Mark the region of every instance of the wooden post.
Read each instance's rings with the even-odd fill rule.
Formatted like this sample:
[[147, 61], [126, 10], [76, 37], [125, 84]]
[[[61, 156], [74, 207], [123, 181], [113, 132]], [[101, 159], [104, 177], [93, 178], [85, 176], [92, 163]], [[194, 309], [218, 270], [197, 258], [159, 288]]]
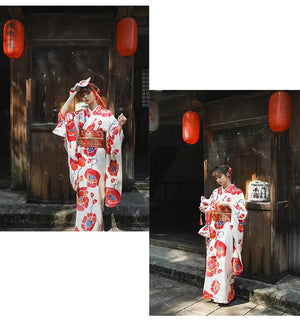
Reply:
[[127, 117], [127, 122], [123, 128], [125, 138], [122, 147], [122, 162], [123, 166], [122, 170], [123, 174], [123, 191], [131, 191], [134, 183], [134, 159], [135, 137], [135, 127], [133, 103], [134, 83], [134, 55], [128, 57], [124, 57], [119, 54], [116, 48], [116, 27], [119, 20], [125, 16], [131, 15], [135, 7], [122, 6], [119, 7], [115, 17], [116, 20], [114, 32], [114, 60], [115, 64], [114, 69], [114, 95], [115, 99], [114, 106], [116, 119], [121, 112]]
[[288, 131], [281, 133], [276, 133], [272, 132], [271, 137], [271, 183], [270, 192], [271, 212], [272, 216], [271, 223], [271, 263], [272, 267], [271, 278], [271, 282], [275, 282], [279, 280], [281, 276], [288, 271], [289, 263], [288, 240], [289, 242], [289, 219], [288, 196], [288, 137], [289, 139]]
[[10, 105], [11, 123], [11, 187], [14, 189], [26, 189], [27, 159], [27, 121], [26, 98], [26, 56], [25, 52], [22, 57], [11, 63], [11, 101]]
[[30, 152], [31, 146], [31, 127], [30, 127], [32, 120], [32, 116], [33, 106], [35, 106], [36, 105], [34, 93], [35, 93], [35, 88], [36, 82], [32, 79], [27, 79], [26, 82], [26, 103], [27, 125], [26, 130], [27, 142], [27, 200], [31, 200], [31, 156]]
[[134, 56], [127, 57], [123, 57], [115, 50], [115, 81], [114, 90], [115, 102], [114, 106], [116, 119], [121, 112], [126, 116], [128, 120], [123, 129], [125, 137], [122, 148], [123, 162], [123, 187], [124, 191], [131, 191], [134, 180], [134, 151], [135, 129], [133, 106], [133, 90]]

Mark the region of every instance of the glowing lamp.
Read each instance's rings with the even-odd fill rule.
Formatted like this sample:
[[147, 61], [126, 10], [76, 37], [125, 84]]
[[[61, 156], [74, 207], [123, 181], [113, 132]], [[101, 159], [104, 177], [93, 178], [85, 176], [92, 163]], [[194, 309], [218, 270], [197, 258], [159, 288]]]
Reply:
[[196, 112], [192, 111], [186, 111], [183, 116], [182, 127], [182, 131], [183, 139], [186, 143], [190, 144], [194, 144], [198, 141], [199, 137], [200, 127], [200, 121], [199, 116]]
[[279, 91], [274, 93], [273, 93], [269, 100], [269, 112], [268, 110], [269, 125], [272, 131], [277, 132], [281, 132], [285, 131], [289, 128], [291, 116], [291, 99], [288, 93], [283, 91]]
[[12, 59], [16, 59], [20, 57], [22, 55], [24, 48], [24, 27], [22, 23], [18, 20], [16, 19], [11, 19], [6, 22], [4, 26], [3, 33], [3, 50], [6, 56]]
[[125, 56], [130, 56], [134, 54], [136, 52], [137, 48], [137, 38], [138, 40], [137, 31], [137, 21], [130, 17], [126, 17], [122, 19], [118, 22], [117, 29], [117, 49], [120, 55]]

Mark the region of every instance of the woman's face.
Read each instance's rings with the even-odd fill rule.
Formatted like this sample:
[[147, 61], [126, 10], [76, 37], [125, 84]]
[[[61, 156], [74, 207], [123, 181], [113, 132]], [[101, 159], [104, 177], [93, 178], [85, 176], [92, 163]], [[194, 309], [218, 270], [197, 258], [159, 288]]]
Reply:
[[95, 97], [92, 91], [88, 89], [82, 92], [80, 96], [82, 101], [87, 104], [90, 105], [94, 103], [95, 99]]
[[223, 186], [224, 188], [228, 186], [230, 183], [229, 177], [224, 174], [220, 173], [215, 173], [214, 176], [215, 179], [218, 184]]

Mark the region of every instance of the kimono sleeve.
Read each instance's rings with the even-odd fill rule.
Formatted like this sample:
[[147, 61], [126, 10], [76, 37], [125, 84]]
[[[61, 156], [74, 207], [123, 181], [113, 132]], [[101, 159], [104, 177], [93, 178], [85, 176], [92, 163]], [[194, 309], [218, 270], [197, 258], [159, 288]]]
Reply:
[[52, 132], [57, 135], [63, 137], [63, 141], [65, 139], [66, 135], [66, 127], [67, 123], [65, 118], [60, 110], [58, 114], [58, 123], [54, 130]]
[[[216, 188], [212, 193], [209, 199], [205, 199], [204, 197], [201, 197], [201, 202], [200, 206], [203, 206], [205, 209], [205, 225], [199, 230], [200, 231], [197, 233], [206, 238], [211, 238], [211, 231], [213, 230], [211, 226], [211, 220], [212, 212], [214, 208], [214, 201], [217, 199], [218, 191]], [[201, 213], [200, 215], [200, 219], [202, 217]]]
[[248, 211], [247, 210], [245, 202], [244, 194], [242, 192], [238, 194], [235, 200], [235, 203], [233, 207], [234, 209], [234, 213], [233, 211], [235, 218], [239, 221], [243, 221], [246, 219]]
[[200, 206], [204, 206], [205, 210], [208, 211], [213, 209], [214, 207], [214, 201], [218, 199], [217, 198], [218, 191], [216, 188], [212, 193], [210, 197], [208, 198], [210, 199], [207, 199], [202, 196], [201, 198], [201, 202]]
[[122, 158], [121, 149], [123, 138], [124, 140], [123, 129], [119, 133], [118, 122], [114, 116], [110, 116], [110, 123], [109, 128], [107, 132], [106, 139], [106, 163], [105, 186], [105, 191], [106, 195], [105, 202], [106, 206], [111, 207], [117, 206], [120, 201], [121, 197], [122, 189]]
[[234, 199], [234, 203], [232, 207], [232, 216], [231, 220], [233, 240], [234, 249], [232, 258], [233, 268], [234, 275], [239, 275], [243, 270], [243, 266], [241, 254], [243, 241], [244, 227], [245, 220], [247, 215], [247, 211], [245, 203], [244, 195], [241, 191], [239, 194], [233, 195]]
[[69, 170], [70, 182], [74, 190], [77, 191], [78, 185], [78, 170], [79, 172], [78, 159], [80, 157], [77, 153], [77, 141], [78, 133], [76, 124], [78, 121], [73, 113], [67, 113], [63, 115], [60, 110], [58, 117], [58, 124], [52, 132], [57, 135], [62, 137], [68, 156], [68, 162]]

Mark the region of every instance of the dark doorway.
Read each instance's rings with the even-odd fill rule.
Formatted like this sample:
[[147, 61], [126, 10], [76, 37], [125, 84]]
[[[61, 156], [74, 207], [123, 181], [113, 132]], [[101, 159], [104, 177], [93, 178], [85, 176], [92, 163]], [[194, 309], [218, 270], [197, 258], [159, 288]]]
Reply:
[[200, 197], [203, 193], [204, 184], [203, 181], [203, 128], [201, 123], [200, 136], [198, 142], [193, 145], [189, 145], [183, 141], [182, 134], [182, 119], [183, 113], [187, 110], [193, 109], [190, 98], [190, 93], [183, 91], [165, 91], [153, 93], [151, 90], [151, 98], [159, 107], [159, 128], [150, 134], [150, 172], [151, 176], [150, 187], [150, 194], [151, 198], [150, 209], [151, 234], [166, 233], [174, 233], [177, 235], [194, 232], [196, 237], [198, 225], [199, 227], [199, 205]]

